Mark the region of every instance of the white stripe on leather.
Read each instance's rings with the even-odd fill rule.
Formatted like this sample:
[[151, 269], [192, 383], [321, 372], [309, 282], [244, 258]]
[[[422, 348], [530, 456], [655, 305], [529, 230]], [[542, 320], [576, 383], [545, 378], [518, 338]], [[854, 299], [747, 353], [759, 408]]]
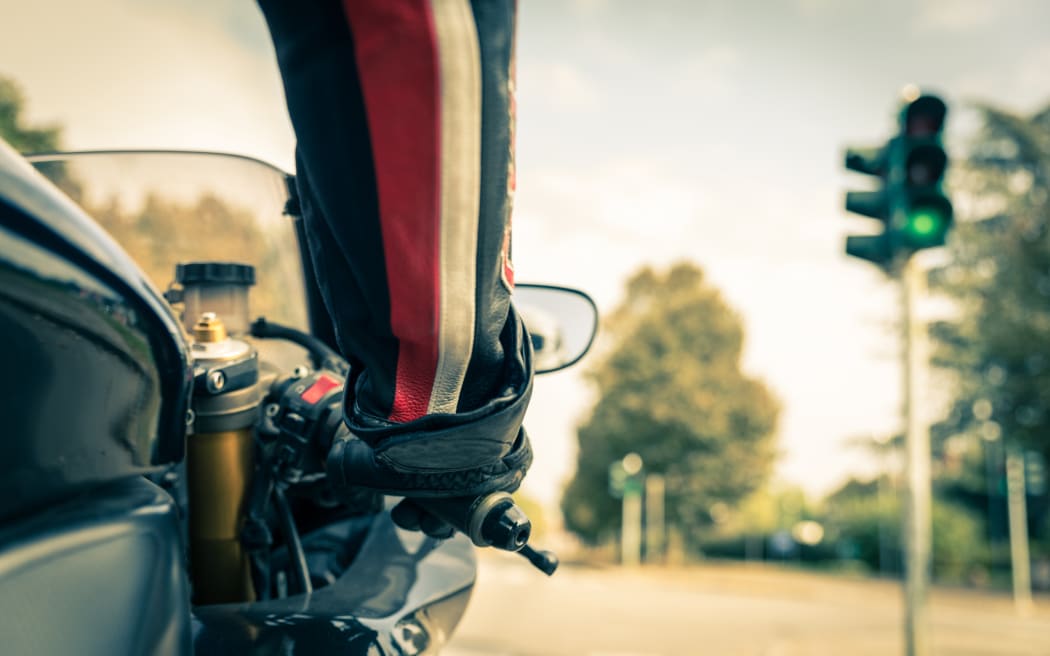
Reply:
[[455, 413], [473, 348], [475, 325], [476, 270], [480, 188], [481, 70], [476, 28], [469, 0], [432, 0], [439, 64], [440, 105], [440, 220], [438, 354], [437, 368], [428, 408], [428, 413]]

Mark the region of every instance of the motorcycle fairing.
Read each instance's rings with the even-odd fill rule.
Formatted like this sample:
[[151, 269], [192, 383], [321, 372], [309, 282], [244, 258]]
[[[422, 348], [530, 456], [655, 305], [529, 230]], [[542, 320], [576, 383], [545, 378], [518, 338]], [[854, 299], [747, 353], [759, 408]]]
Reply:
[[141, 476], [99, 487], [89, 496], [81, 496], [53, 506], [29, 518], [5, 522], [0, 530], [0, 631], [4, 656], [38, 656], [54, 654], [76, 654], [80, 656], [112, 656], [116, 654], [164, 655], [190, 654], [189, 585], [184, 570], [182, 542], [175, 504], [167, 493]]
[[157, 292], [118, 245], [61, 192], [0, 141], [0, 357], [5, 375], [0, 378], [0, 408], [5, 424], [0, 447], [0, 519], [20, 514], [94, 485], [156, 470], [182, 459], [190, 373], [186, 346], [179, 328]]
[[409, 653], [434, 653], [430, 649], [440, 648], [464, 613], [475, 580], [476, 562], [473, 547], [468, 538], [460, 534], [449, 540], [440, 541], [397, 528], [386, 511], [376, 515], [363, 545], [348, 569], [332, 584], [310, 594], [254, 603], [195, 607], [194, 647], [196, 656], [227, 656], [231, 654], [313, 654], [334, 653], [367, 656]]

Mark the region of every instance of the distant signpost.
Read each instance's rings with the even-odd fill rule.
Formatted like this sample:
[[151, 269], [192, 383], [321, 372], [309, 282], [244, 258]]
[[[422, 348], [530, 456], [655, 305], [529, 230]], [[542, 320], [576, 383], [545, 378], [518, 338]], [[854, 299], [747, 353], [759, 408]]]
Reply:
[[630, 452], [620, 460], [614, 461], [609, 468], [609, 490], [612, 495], [622, 499], [621, 556], [621, 563], [625, 566], [637, 566], [640, 562], [642, 530], [642, 499], [644, 487], [643, 460], [637, 453]]

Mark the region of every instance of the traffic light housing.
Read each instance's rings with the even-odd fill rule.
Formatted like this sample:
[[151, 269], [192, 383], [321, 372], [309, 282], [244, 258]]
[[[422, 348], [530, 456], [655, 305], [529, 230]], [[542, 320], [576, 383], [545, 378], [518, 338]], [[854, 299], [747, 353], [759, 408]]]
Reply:
[[926, 95], [904, 105], [900, 115], [901, 132], [897, 154], [896, 171], [901, 178], [892, 226], [902, 249], [917, 250], [943, 245], [953, 220], [953, 206], [943, 190], [943, 180], [948, 163], [941, 136], [947, 109], [943, 101], [935, 96]]
[[872, 235], [847, 235], [846, 250], [848, 255], [870, 261], [881, 266], [887, 266], [893, 255], [889, 232], [885, 227], [890, 217], [891, 205], [888, 183], [889, 165], [891, 143], [881, 148], [851, 149], [847, 150], [845, 164], [847, 169], [863, 174], [873, 176], [877, 179], [876, 188], [869, 191], [847, 191], [845, 205], [847, 211], [878, 220], [883, 224], [881, 233]]
[[846, 150], [846, 169], [875, 177], [878, 185], [872, 191], [847, 191], [845, 206], [847, 211], [876, 219], [882, 224], [880, 233], [872, 235], [852, 235], [847, 237], [846, 253], [888, 269], [896, 261], [922, 249], [943, 245], [953, 220], [953, 207], [943, 190], [943, 179], [949, 162], [941, 140], [947, 108], [940, 98], [930, 95], [923, 95], [903, 104], [899, 116], [899, 132], [882, 147]]

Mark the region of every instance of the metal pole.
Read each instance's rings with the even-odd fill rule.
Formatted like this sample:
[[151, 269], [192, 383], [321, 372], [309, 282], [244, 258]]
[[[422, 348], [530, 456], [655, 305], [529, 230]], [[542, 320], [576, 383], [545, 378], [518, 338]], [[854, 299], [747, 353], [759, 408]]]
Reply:
[[909, 257], [900, 268], [901, 296], [903, 332], [903, 411], [905, 422], [907, 473], [907, 510], [904, 514], [905, 564], [905, 643], [907, 656], [926, 656], [929, 652], [927, 603], [932, 546], [932, 509], [931, 454], [929, 431], [921, 412], [922, 403], [920, 392], [926, 388], [923, 379], [927, 364], [926, 325], [915, 318], [915, 300], [922, 297], [925, 292], [924, 272]]
[[892, 443], [893, 437], [888, 435], [883, 437], [873, 437], [881, 458], [880, 472], [877, 482], [877, 491], [879, 542], [879, 566], [880, 576], [884, 578], [898, 566], [898, 562], [891, 562], [890, 556], [891, 550], [890, 538], [888, 534], [887, 519], [892, 513], [886, 511], [894, 506], [890, 503], [896, 490], [896, 486], [891, 478], [893, 447]]
[[987, 528], [988, 545], [993, 546], [999, 542], [997, 530], [1000, 525], [996, 515], [1002, 515], [999, 511], [998, 492], [1000, 480], [999, 471], [1000, 452], [1002, 448], [1000, 438], [991, 439], [985, 438], [984, 445], [987, 495], [988, 499]]
[[877, 498], [878, 510], [878, 528], [879, 562], [880, 576], [884, 578], [890, 570], [889, 547], [885, 515], [887, 503], [886, 487], [890, 469], [886, 463], [887, 457], [883, 452], [883, 467], [878, 479]]
[[637, 566], [640, 561], [642, 506], [641, 491], [628, 486], [624, 491], [622, 513], [621, 548], [621, 561], [624, 566]]
[[625, 476], [622, 504], [621, 551], [621, 561], [624, 566], [636, 566], [640, 563], [641, 555], [642, 527], [642, 497], [644, 486], [643, 469], [645, 463], [639, 454], [632, 452], [625, 455], [621, 461], [621, 466]]
[[1017, 612], [1023, 616], [1029, 615], [1033, 608], [1031, 588], [1029, 546], [1028, 539], [1024, 463], [1023, 455], [1018, 448], [1012, 446], [1006, 449], [1006, 476], [1008, 504], [1009, 537], [1010, 541], [1014, 599]]
[[648, 563], [657, 563], [662, 560], [664, 548], [664, 510], [665, 480], [663, 476], [657, 474], [647, 475], [645, 496], [646, 510], [646, 559]]

